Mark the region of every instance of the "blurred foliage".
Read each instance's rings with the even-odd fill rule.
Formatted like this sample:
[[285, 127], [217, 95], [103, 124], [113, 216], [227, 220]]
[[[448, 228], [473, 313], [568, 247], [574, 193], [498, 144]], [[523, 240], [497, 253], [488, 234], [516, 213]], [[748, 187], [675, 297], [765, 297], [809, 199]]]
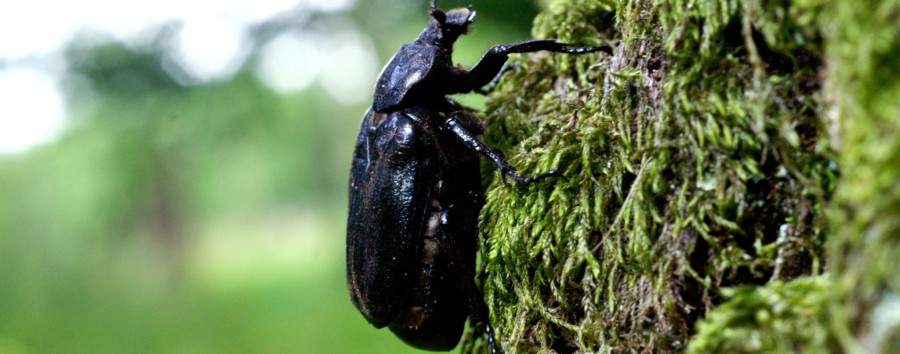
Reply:
[[826, 53], [829, 63], [824, 93], [832, 105], [826, 118], [831, 121], [836, 143], [841, 152], [838, 161], [844, 173], [830, 209], [831, 224], [835, 231], [829, 246], [829, 266], [835, 274], [835, 294], [830, 307], [834, 331], [839, 335], [845, 351], [895, 353], [900, 352], [900, 312], [897, 300], [900, 296], [900, 185], [900, 64], [900, 0], [856, 2], [852, 5], [839, 1], [825, 2], [826, 12], [818, 20], [828, 42]]
[[829, 353], [836, 344], [827, 342], [834, 339], [829, 333], [826, 312], [829, 290], [834, 285], [827, 276], [800, 277], [789, 282], [775, 281], [760, 287], [747, 286], [731, 289], [722, 289], [722, 296], [729, 300], [719, 306], [697, 325], [697, 333], [690, 342], [686, 353], [789, 353], [793, 352], [814, 353]]
[[[65, 51], [71, 68], [66, 87], [71, 109], [70, 127], [60, 140], [16, 156], [0, 156], [0, 344], [0, 353], [83, 352], [241, 352], [400, 353], [413, 351], [386, 330], [376, 330], [357, 313], [346, 294], [343, 247], [349, 158], [358, 125], [367, 104], [344, 105], [316, 87], [283, 96], [267, 89], [250, 73], [255, 53], [246, 68], [229, 80], [184, 87], [166, 73], [159, 41], [143, 47], [77, 37]], [[348, 13], [312, 16], [306, 23], [265, 27], [288, 31], [314, 31], [316, 21], [350, 21], [374, 41], [380, 63], [386, 62], [400, 44], [413, 40], [427, 23], [427, 1], [361, 1]], [[458, 46], [457, 62], [471, 66], [491, 45], [527, 39], [535, 9], [527, 0], [475, 3], [479, 24]], [[469, 2], [441, 1], [440, 7], [466, 6]], [[462, 99], [478, 106], [484, 99], [466, 97]], [[164, 25], [156, 36], [170, 35]], [[259, 41], [274, 36], [262, 31]]]

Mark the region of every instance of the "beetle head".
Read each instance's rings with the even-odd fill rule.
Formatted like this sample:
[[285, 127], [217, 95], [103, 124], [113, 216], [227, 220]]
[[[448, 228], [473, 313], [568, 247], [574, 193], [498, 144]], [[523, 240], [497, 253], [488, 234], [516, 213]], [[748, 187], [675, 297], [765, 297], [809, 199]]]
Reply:
[[422, 37], [430, 43], [443, 46], [452, 45], [460, 35], [466, 34], [470, 25], [476, 20], [476, 12], [471, 9], [471, 5], [465, 8], [461, 8], [445, 11], [436, 6], [436, 0], [432, 0], [431, 4], [430, 13], [433, 19], [426, 30]]

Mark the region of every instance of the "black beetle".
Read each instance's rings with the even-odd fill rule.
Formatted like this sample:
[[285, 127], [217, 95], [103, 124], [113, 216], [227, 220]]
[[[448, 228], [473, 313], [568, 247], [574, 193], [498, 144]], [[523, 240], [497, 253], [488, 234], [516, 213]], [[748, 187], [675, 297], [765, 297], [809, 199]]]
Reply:
[[453, 44], [476, 19], [471, 7], [444, 11], [436, 7], [436, 0], [432, 0], [430, 10], [432, 20], [416, 41], [403, 45], [384, 68], [376, 84], [373, 104], [364, 117], [355, 147], [350, 178], [347, 241], [347, 279], [351, 300], [367, 320], [377, 328], [388, 327], [405, 342], [420, 349], [444, 351], [454, 348], [460, 339], [466, 318], [472, 315], [472, 322], [484, 324], [492, 353], [499, 352], [488, 319], [488, 311], [474, 282], [478, 214], [481, 206], [479, 153], [493, 162], [504, 175], [523, 185], [556, 174], [555, 170], [528, 178], [520, 176], [512, 167], [475, 137], [482, 132], [480, 121], [446, 95], [471, 92], [487, 93], [482, 88], [499, 79], [509, 54], [543, 51], [578, 54], [600, 51], [612, 52], [610, 46], [576, 48], [554, 40], [536, 40], [492, 47], [470, 71], [454, 65], [451, 57]]

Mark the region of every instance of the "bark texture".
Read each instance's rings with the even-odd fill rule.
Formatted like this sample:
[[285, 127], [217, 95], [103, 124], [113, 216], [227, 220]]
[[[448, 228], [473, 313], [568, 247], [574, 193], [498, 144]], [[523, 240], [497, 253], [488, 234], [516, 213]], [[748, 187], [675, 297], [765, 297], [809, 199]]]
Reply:
[[[897, 0], [867, 1], [865, 5], [834, 0], [778, 1], [730, 1], [554, 0], [536, 20], [533, 35], [581, 45], [613, 44], [616, 53], [576, 56], [541, 54], [515, 58], [518, 68], [505, 76], [487, 105], [485, 141], [504, 152], [524, 176], [559, 168], [565, 177], [524, 186], [507, 185], [492, 171], [481, 223], [483, 232], [481, 281], [499, 339], [507, 353], [773, 351], [848, 351], [897, 346], [900, 254], [900, 136], [900, 47], [896, 38], [900, 15]], [[470, 341], [464, 351], [484, 351], [484, 345]]]

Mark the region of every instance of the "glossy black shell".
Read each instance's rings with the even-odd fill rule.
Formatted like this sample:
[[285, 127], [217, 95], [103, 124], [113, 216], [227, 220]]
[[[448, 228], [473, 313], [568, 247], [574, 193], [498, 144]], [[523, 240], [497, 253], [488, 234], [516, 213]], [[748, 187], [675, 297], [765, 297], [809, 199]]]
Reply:
[[432, 67], [433, 50], [418, 50], [410, 47], [416, 46], [417, 43], [405, 44], [392, 59], [383, 68], [375, 87], [375, 93], [372, 108], [378, 112], [389, 111], [399, 106], [405, 99], [408, 93], [414, 90], [415, 86], [423, 80]]
[[476, 228], [481, 201], [480, 194], [479, 156], [462, 146], [453, 136], [432, 123], [452, 109], [445, 104], [409, 107], [388, 113], [367, 112], [361, 126], [354, 153], [351, 171], [347, 244], [348, 285], [353, 302], [368, 321], [377, 327], [389, 326], [393, 332], [410, 345], [428, 350], [450, 350], [458, 343], [469, 311], [468, 289], [463, 287], [474, 275]]

